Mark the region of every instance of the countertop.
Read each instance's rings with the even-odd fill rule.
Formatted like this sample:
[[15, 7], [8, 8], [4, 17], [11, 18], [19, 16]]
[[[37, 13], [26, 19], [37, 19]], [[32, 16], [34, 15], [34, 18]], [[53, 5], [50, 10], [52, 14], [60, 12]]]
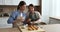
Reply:
[[60, 17], [51, 17], [49, 18], [60, 20]]
[[47, 32], [60, 32], [60, 24], [51, 24], [49, 25], [45, 25], [41, 26], [44, 28], [41, 29], [43, 29]]
[[32, 31], [28, 31], [25, 29], [21, 30], [18, 28], [0, 28], [0, 32], [21, 32], [19, 31], [26, 32], [34, 32], [39, 31], [37, 32], [41, 31], [39, 32], [45, 32], [45, 31], [41, 29], [38, 31], [39, 30]]
[[[47, 32], [60, 32], [60, 24], [51, 24], [49, 25], [44, 25], [40, 26], [42, 25], [39, 26], [43, 28], [41, 29], [43, 29]], [[0, 32], [20, 32], [18, 28], [0, 28]]]
[[0, 28], [0, 32], [20, 32], [18, 28]]

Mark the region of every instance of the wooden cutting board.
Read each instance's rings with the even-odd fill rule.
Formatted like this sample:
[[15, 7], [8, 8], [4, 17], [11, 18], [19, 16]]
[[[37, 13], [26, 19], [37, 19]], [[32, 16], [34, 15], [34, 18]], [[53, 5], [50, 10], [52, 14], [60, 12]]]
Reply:
[[18, 28], [23, 32], [44, 32], [46, 31], [40, 28], [37, 30], [29, 31], [26, 26], [25, 29], [22, 29], [20, 25]]

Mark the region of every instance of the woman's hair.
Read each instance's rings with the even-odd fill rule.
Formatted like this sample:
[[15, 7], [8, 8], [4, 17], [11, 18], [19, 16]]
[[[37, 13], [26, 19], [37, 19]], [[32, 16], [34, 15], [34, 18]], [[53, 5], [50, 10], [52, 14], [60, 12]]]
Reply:
[[20, 7], [24, 5], [25, 5], [27, 4], [23, 1], [20, 1], [19, 5], [18, 5], [17, 9], [18, 11]]
[[29, 8], [30, 7], [35, 7], [33, 6], [35, 5], [31, 4], [27, 7]]

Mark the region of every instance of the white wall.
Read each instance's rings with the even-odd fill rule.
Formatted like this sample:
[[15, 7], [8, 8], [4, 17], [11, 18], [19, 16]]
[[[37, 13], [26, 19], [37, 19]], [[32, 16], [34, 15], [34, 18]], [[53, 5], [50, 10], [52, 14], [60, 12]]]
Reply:
[[53, 0], [52, 9], [52, 11], [50, 11], [50, 17], [60, 17], [60, 0]]
[[53, 2], [52, 1], [54, 0], [42, 0], [42, 21], [48, 23], [49, 23], [49, 17], [51, 14]]
[[42, 21], [46, 22], [47, 24], [49, 21], [49, 17], [60, 17], [60, 0], [42, 0]]
[[49, 0], [42, 0], [42, 21], [48, 23], [49, 19], [49, 7], [50, 9], [49, 4]]
[[[49, 16], [51, 16], [51, 15], [53, 11], [52, 12], [53, 8], [53, 7], [56, 8], [53, 6], [53, 0], [49, 0]], [[53, 15], [54, 15], [54, 14], [53, 13]]]
[[56, 16], [59, 17], [60, 17], [60, 0], [57, 0], [56, 9]]
[[57, 2], [56, 1], [58, 0], [52, 0], [52, 4], [51, 7], [52, 5], [51, 9], [52, 8], [50, 12], [50, 17], [55, 17], [56, 15], [56, 8], [57, 4], [56, 6]]

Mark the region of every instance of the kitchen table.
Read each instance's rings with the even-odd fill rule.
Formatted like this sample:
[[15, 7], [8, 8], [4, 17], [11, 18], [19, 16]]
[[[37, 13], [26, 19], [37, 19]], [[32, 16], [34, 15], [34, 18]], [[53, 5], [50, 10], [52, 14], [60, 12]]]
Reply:
[[41, 26], [42, 28], [43, 29], [47, 32], [60, 32], [60, 24], [47, 24], [49, 25], [45, 25]]
[[32, 31], [29, 31], [25, 29], [20, 29], [22, 28], [18, 29], [20, 28], [0, 28], [0, 32], [37, 32], [35, 31], [40, 32], [46, 32], [42, 29], [39, 30], [41, 31], [36, 30]]
[[20, 32], [18, 28], [0, 28], [0, 32]]

